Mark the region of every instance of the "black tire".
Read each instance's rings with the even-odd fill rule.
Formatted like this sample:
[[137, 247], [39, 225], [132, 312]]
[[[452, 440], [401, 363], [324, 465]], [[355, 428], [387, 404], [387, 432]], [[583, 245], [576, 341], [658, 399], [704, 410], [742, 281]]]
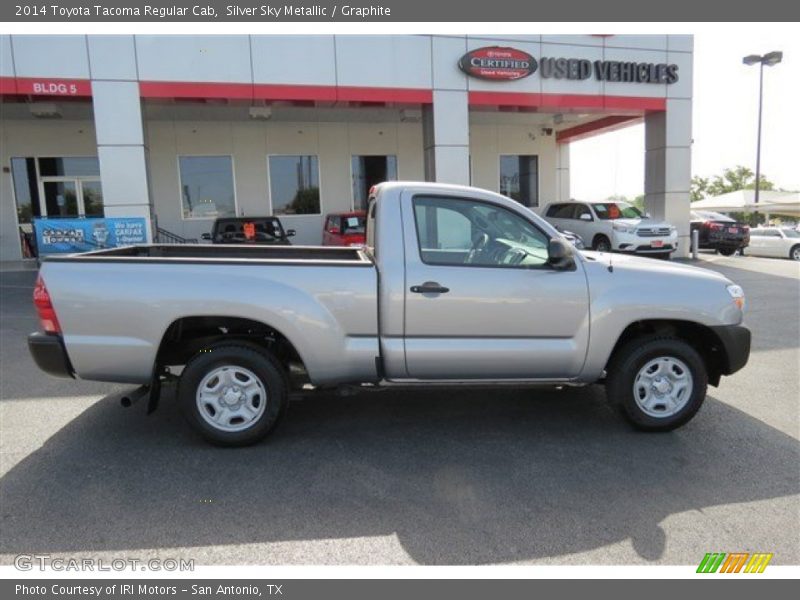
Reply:
[[[245, 342], [240, 343], [228, 342], [209, 347], [195, 355], [186, 365], [181, 375], [178, 388], [178, 400], [185, 418], [192, 427], [209, 442], [224, 446], [246, 446], [260, 441], [272, 431], [283, 415], [288, 404], [288, 381], [282, 365], [266, 350], [254, 345], [250, 345]], [[237, 431], [225, 431], [210, 424], [202, 414], [197, 399], [198, 387], [206, 376], [216, 369], [227, 366], [244, 368], [256, 376], [266, 391], [265, 407], [258, 417], [244, 429]]]
[[719, 254], [728, 257], [728, 256], [732, 256], [736, 253], [737, 249], [732, 247], [722, 247], [718, 249]]
[[[606, 382], [606, 391], [609, 401], [619, 407], [626, 418], [638, 430], [657, 432], [673, 430], [683, 425], [693, 418], [702, 405], [706, 395], [708, 379], [705, 363], [697, 351], [690, 345], [681, 339], [673, 337], [652, 335], [640, 337], [630, 341], [616, 352], [609, 364]], [[687, 366], [692, 377], [693, 383], [690, 395], [681, 409], [675, 413], [668, 416], [653, 416], [644, 411], [638, 404], [634, 395], [634, 382], [640, 370], [651, 361], [661, 357], [670, 357], [678, 359]]]
[[612, 248], [610, 240], [604, 235], [600, 234], [601, 235], [596, 235], [593, 241], [592, 249], [599, 252], [611, 252]]
[[800, 244], [793, 246], [790, 250], [789, 254], [789, 258], [796, 261], [800, 261]]

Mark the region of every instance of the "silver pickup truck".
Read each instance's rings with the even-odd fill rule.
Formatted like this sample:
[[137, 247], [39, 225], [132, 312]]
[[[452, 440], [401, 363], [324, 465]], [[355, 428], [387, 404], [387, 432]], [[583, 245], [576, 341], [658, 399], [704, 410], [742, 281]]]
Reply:
[[745, 301], [742, 289], [721, 275], [707, 270], [649, 259], [576, 251], [551, 225], [520, 204], [489, 191], [441, 184], [392, 182], [375, 186], [368, 209], [366, 248], [263, 246], [143, 245], [44, 259], [33, 298], [45, 332], [31, 334], [28, 346], [39, 367], [52, 375], [137, 384], [154, 408], [162, 380], [179, 376], [177, 397], [189, 422], [210, 441], [227, 445], [251, 444], [269, 433], [284, 413], [291, 389], [343, 386], [584, 385], [600, 382], [635, 427], [653, 431], [669, 430], [688, 422], [703, 404], [707, 386], [741, 369], [749, 359], [750, 331], [741, 325]]

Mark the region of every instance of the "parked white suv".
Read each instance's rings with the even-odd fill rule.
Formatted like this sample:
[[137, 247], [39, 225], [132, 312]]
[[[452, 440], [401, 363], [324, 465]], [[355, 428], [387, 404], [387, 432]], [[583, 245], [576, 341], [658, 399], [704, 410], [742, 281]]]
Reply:
[[677, 249], [678, 238], [676, 228], [668, 223], [651, 219], [648, 215], [644, 215], [635, 207], [625, 202], [617, 201], [599, 201], [595, 202], [569, 201], [570, 202], [548, 204], [542, 211], [544, 218], [557, 227], [575, 232], [583, 239], [586, 245], [594, 250], [606, 252], [614, 251], [639, 254], [656, 255], [666, 258]]

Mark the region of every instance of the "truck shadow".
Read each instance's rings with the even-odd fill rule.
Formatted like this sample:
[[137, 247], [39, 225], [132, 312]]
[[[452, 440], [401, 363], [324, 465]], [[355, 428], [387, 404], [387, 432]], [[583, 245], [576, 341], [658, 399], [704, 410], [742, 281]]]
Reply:
[[[395, 535], [412, 560], [422, 564], [479, 564], [562, 556], [630, 539], [644, 562], [660, 559], [666, 539], [658, 524], [671, 514], [718, 505], [783, 497], [800, 492], [797, 469], [800, 442], [710, 396], [700, 415], [682, 430], [655, 436], [634, 432], [607, 407], [601, 387], [564, 391], [477, 391], [361, 394], [345, 398], [318, 394], [293, 403], [285, 420], [269, 441], [243, 450], [210, 447], [190, 433], [169, 396], [156, 414], [147, 418], [141, 405], [127, 411], [118, 407], [118, 396], [108, 396], [78, 416], [0, 479], [2, 498], [2, 535], [0, 553], [82, 553], [185, 547], [169, 555], [189, 557], [194, 546]], [[250, 555], [250, 563], [276, 562], [268, 553]]]

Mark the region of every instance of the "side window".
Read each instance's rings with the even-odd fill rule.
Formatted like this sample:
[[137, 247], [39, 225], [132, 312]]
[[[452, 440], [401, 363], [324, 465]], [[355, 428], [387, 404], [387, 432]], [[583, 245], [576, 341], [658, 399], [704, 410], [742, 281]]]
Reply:
[[[575, 210], [574, 219], [581, 219], [583, 215], [589, 215], [589, 220], [593, 220], [590, 209], [585, 205], [581, 204], [577, 204]], [[583, 219], [587, 219], [584, 216]]]
[[473, 200], [453, 198], [418, 196], [413, 199], [414, 214], [421, 261], [431, 265], [530, 268], [540, 268], [546, 266], [548, 259], [548, 237], [525, 218], [500, 206]]
[[574, 206], [570, 204], [560, 204], [552, 207], [548, 210], [548, 217], [554, 218], [567, 219], [573, 218], [573, 214]]

